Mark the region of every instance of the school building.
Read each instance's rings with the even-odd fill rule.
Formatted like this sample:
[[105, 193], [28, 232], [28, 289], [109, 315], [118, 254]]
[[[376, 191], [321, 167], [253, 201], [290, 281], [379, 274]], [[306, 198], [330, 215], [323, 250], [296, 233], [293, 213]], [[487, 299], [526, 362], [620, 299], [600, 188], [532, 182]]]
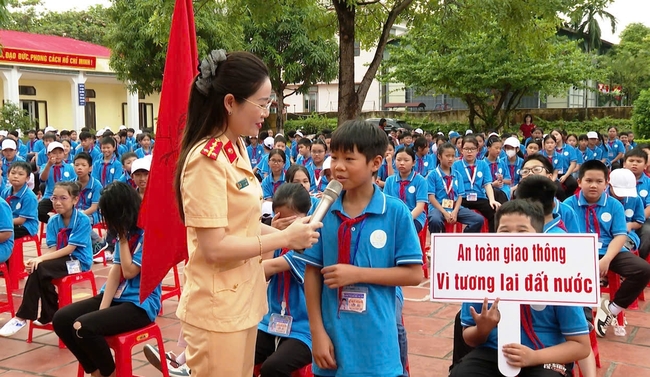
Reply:
[[119, 81], [109, 66], [110, 50], [105, 47], [69, 38], [4, 30], [0, 30], [0, 71], [3, 84], [0, 91], [4, 103], [13, 102], [26, 110], [39, 129], [51, 126], [57, 129], [78, 130], [84, 127], [96, 130], [107, 127], [116, 131], [121, 124], [136, 129], [153, 128], [157, 117], [159, 102], [159, 94], [144, 96], [129, 92], [124, 82]]

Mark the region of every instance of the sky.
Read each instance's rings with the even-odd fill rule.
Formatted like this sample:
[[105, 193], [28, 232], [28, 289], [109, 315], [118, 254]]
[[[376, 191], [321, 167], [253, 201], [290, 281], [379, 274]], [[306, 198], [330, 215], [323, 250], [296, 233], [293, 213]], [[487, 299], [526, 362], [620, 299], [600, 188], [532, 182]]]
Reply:
[[[628, 24], [638, 22], [642, 23], [650, 27], [650, 0], [616, 0], [606, 9], [617, 18], [618, 22], [616, 31], [613, 35], [608, 21], [600, 22], [602, 39], [614, 43], [618, 43], [619, 39], [618, 35]], [[110, 0], [42, 0], [46, 8], [55, 11], [61, 11], [76, 8], [83, 9], [92, 5], [101, 4], [105, 6], [110, 6]]]

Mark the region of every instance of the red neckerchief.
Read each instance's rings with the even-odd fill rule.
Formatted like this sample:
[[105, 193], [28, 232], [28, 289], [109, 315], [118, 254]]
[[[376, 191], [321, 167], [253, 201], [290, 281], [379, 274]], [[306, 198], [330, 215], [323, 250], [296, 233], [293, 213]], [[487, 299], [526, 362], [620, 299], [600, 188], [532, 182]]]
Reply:
[[[280, 303], [284, 302], [286, 306], [286, 315], [290, 316], [289, 301], [289, 293], [291, 273], [289, 270], [282, 272], [282, 278], [283, 286], [281, 291], [280, 284], [278, 284], [278, 296]], [[280, 257], [283, 256], [289, 252], [289, 249], [283, 247]]]
[[91, 185], [91, 180], [94, 178], [90, 177], [89, 176], [89, 180], [85, 187], [80, 191], [79, 200], [76, 206], [77, 209], [81, 209], [84, 210], [88, 208], [87, 205], [88, 196], [87, 195], [88, 193], [92, 188], [88, 186]]
[[58, 232], [57, 237], [57, 250], [59, 250], [67, 246], [68, 243], [71, 230], [70, 228], [63, 228]]
[[[340, 212], [336, 212], [342, 222], [338, 229], [338, 256], [337, 263], [342, 264], [352, 264], [351, 255], [351, 236], [352, 238], [351, 230], [353, 226], [365, 220], [368, 215], [364, 214], [353, 219], [348, 218]], [[340, 310], [342, 295], [342, 286], [338, 290], [338, 305], [337, 314]]]
[[593, 205], [588, 205], [586, 211], [585, 215], [586, 229], [587, 233], [591, 233], [592, 225], [591, 223], [590, 225], [590, 214], [593, 224], [593, 233], [596, 233], [600, 238], [600, 229], [597, 215], [596, 210], [597, 205], [595, 204]]
[[399, 197], [402, 201], [406, 202], [406, 195], [405, 197], [406, 191], [406, 187], [412, 182], [409, 180], [402, 180], [400, 181], [399, 182], [400, 186], [399, 191]]
[[6, 198], [5, 199], [7, 203], [11, 208], [11, 200], [16, 199], [20, 199], [20, 197], [19, 196], [11, 195]]
[[[135, 231], [132, 235], [128, 236], [129, 251], [130, 251], [131, 256], [133, 256], [136, 250], [134, 249], [137, 247], [137, 243], [140, 237], [140, 233]], [[124, 276], [122, 269], [120, 267], [120, 284], [127, 280]]]
[[452, 184], [452, 176], [450, 175], [444, 175], [446, 176], [442, 177], [445, 182], [445, 191], [449, 190], [448, 195], [450, 200], [454, 200], [454, 192]]
[[531, 341], [535, 350], [544, 348], [544, 345], [538, 337], [534, 330], [531, 309], [529, 305], [524, 305], [520, 305], [521, 319], [521, 325], [524, 331], [528, 337]]
[[54, 165], [53, 168], [53, 177], [54, 183], [55, 183], [59, 182], [62, 178], [62, 174], [61, 171], [63, 166], [61, 165]]
[[112, 163], [112, 160], [108, 162], [103, 162], [103, 164], [101, 176], [101, 182], [104, 187], [106, 184], [107, 173], [109, 165]]
[[477, 165], [468, 165], [467, 167], [469, 168], [470, 172], [470, 176], [474, 177], [474, 173], [476, 166]]
[[424, 168], [423, 163], [423, 159], [421, 156], [418, 160], [417, 172], [421, 174], [422, 174], [423, 168]]
[[558, 227], [566, 232], [568, 232], [568, 231], [563, 221], [561, 219], [558, 223]]
[[498, 161], [494, 161], [496, 162], [490, 162], [490, 168], [493, 181], [494, 180], [496, 179], [496, 174], [498, 170]]

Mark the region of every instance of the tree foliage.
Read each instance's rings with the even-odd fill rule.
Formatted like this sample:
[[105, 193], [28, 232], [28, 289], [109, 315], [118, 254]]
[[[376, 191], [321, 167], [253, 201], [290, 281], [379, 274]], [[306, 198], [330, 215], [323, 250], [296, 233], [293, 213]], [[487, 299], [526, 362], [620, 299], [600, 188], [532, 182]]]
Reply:
[[470, 125], [474, 127], [475, 116], [484, 122], [486, 129], [503, 127], [511, 111], [516, 107], [523, 96], [538, 91], [542, 94], [559, 94], [566, 91], [570, 86], [580, 86], [584, 78], [596, 78], [596, 73], [588, 56], [580, 51], [576, 43], [561, 39], [555, 34], [560, 21], [556, 14], [565, 9], [557, 2], [530, 1], [524, 2], [467, 0], [462, 2], [463, 6], [451, 6], [423, 20], [416, 20], [418, 27], [411, 28], [406, 35], [398, 39], [399, 44], [389, 50], [391, 55], [386, 64], [387, 75], [383, 79], [403, 83], [421, 93], [445, 94], [463, 99], [470, 109]]
[[642, 138], [650, 137], [650, 88], [645, 90], [641, 91], [639, 96], [634, 103], [633, 114], [632, 118], [634, 125], [634, 130], [635, 134]]
[[650, 28], [640, 23], [634, 23], [627, 26], [620, 36], [621, 40], [619, 45], [614, 46], [612, 50], [608, 53], [606, 63], [611, 73], [609, 82], [613, 85], [621, 85], [624, 96], [626, 100], [626, 104], [631, 104], [638, 98], [641, 91], [650, 88]]
[[612, 33], [614, 33], [616, 28], [617, 22], [616, 18], [610, 13], [605, 10], [607, 6], [614, 2], [614, 0], [585, 0], [583, 3], [579, 4], [572, 10], [570, 15], [572, 28], [577, 31], [580, 38], [583, 42], [583, 46], [586, 52], [597, 51], [601, 46], [601, 30], [598, 18], [609, 21]]
[[107, 9], [99, 5], [83, 10], [70, 10], [62, 12], [55, 12], [42, 9], [42, 4], [40, 0], [12, 0], [6, 27], [6, 29], [46, 35], [54, 35], [71, 38], [100, 45], [106, 45], [104, 38], [107, 30]]
[[0, 129], [8, 131], [19, 130], [24, 133], [31, 129], [34, 129], [36, 125], [27, 112], [16, 104], [7, 101], [0, 109]]

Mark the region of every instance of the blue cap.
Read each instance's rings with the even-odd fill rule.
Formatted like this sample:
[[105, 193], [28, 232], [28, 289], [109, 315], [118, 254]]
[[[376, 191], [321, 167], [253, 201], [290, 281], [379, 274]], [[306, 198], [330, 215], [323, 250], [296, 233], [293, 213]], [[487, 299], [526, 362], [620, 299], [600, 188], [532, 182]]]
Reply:
[[455, 131], [451, 131], [453, 132], [450, 132], [448, 136], [449, 136], [449, 139], [456, 138], [460, 137], [461, 135]]

